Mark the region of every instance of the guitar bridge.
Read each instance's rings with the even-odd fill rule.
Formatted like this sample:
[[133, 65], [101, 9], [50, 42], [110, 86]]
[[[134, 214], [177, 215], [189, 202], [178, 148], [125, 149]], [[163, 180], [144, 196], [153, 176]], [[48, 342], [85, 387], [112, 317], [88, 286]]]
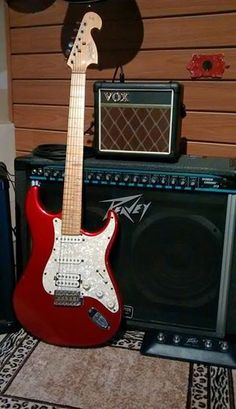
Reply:
[[55, 290], [54, 295], [54, 304], [55, 306], [76, 307], [81, 305], [82, 303], [82, 298], [80, 294], [80, 292], [71, 290]]

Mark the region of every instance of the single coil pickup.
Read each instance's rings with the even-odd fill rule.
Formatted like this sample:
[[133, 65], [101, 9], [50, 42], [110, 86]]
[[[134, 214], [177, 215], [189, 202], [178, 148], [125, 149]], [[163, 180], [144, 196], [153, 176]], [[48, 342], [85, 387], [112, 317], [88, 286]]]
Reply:
[[74, 258], [70, 258], [61, 257], [57, 258], [54, 258], [55, 262], [62, 264], [79, 264], [84, 261], [82, 260], [84, 259]]
[[80, 243], [85, 240], [82, 236], [82, 235], [80, 236], [61, 236], [59, 239], [60, 243], [69, 243], [71, 244]]

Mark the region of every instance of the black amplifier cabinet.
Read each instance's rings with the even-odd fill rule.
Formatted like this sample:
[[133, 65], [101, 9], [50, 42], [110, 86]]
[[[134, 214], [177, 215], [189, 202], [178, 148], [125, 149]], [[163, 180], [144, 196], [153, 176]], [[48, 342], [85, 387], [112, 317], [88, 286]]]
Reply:
[[[119, 233], [111, 255], [111, 264], [122, 294], [125, 306], [124, 313], [124, 326], [146, 330], [142, 353], [165, 356], [230, 366], [236, 366], [236, 245], [235, 234], [236, 212], [236, 168], [234, 160], [215, 158], [199, 158], [183, 156], [175, 163], [163, 163], [93, 159], [85, 159], [84, 175], [83, 210], [83, 227], [90, 231], [96, 230], [102, 226], [108, 210], [113, 209], [119, 214]], [[41, 199], [46, 209], [52, 211], [60, 211], [62, 201], [64, 162], [52, 161], [30, 156], [16, 159], [16, 175], [17, 227], [18, 236], [17, 257], [18, 273], [20, 274], [29, 256], [30, 244], [30, 237], [24, 216], [24, 203], [26, 192], [32, 182], [37, 181], [41, 183]]]
[[9, 184], [6, 175], [4, 175], [2, 164], [0, 162], [0, 234], [0, 333], [10, 332], [16, 328], [16, 322], [12, 305], [12, 293], [14, 288], [15, 282], [14, 257], [13, 252], [12, 232], [11, 227], [11, 222], [9, 198]]
[[95, 106], [95, 146], [98, 156], [120, 157], [131, 158], [144, 158], [146, 159], [154, 157], [159, 160], [173, 160], [177, 158], [179, 154], [179, 144], [181, 127], [182, 111], [182, 88], [180, 84], [176, 82], [162, 82], [164, 83], [151, 82], [141, 83], [129, 82], [121, 83], [97, 82], [94, 84]]

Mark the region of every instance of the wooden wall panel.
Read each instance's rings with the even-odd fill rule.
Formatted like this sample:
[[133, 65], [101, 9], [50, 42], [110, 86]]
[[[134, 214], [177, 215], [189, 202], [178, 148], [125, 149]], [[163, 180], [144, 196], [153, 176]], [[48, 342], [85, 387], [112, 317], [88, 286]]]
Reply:
[[[225, 112], [235, 112], [235, 105], [236, 83], [235, 81], [201, 81], [203, 82], [182, 81], [184, 88], [184, 100], [187, 111], [190, 110], [212, 111]], [[68, 105], [69, 101], [69, 94], [70, 80], [36, 80], [13, 80], [12, 84], [13, 98], [13, 103], [34, 104]], [[88, 80], [86, 87], [86, 105], [92, 107], [94, 102], [93, 89], [94, 80]]]
[[[235, 11], [235, 0], [226, 0], [217, 2], [213, 2], [209, 0], [199, 0], [197, 1], [181, 0], [181, 2], [176, 2], [172, 0], [154, 0], [150, 1], [144, 0], [137, 0], [137, 5], [141, 13], [143, 18], [156, 17], [189, 15], [228, 12]], [[43, 11], [36, 13], [22, 13], [12, 9], [10, 9], [10, 23], [12, 27], [22, 27], [40, 25], [45, 25], [60, 24], [65, 18], [68, 8], [67, 2], [66, 4], [64, 0], [57, 0], [52, 6]], [[112, 3], [112, 7], [115, 15], [117, 11], [117, 7], [120, 8], [124, 4], [130, 4], [125, 0], [120, 0]], [[75, 4], [72, 9], [76, 9]]]
[[[216, 49], [205, 49], [204, 51], [199, 49], [190, 49], [188, 50], [168, 50], [146, 51], [140, 51], [135, 58], [124, 66], [125, 75], [127, 80], [132, 80], [136, 79], [141, 80], [183, 80], [190, 79], [190, 74], [186, 67], [190, 61], [194, 53], [199, 54], [215, 54]], [[12, 55], [11, 64], [12, 62], [12, 75], [13, 79], [61, 79], [70, 78], [70, 71], [62, 54], [34, 54]], [[102, 69], [102, 63], [104, 65], [107, 57], [105, 52], [100, 55], [100, 62], [97, 68], [87, 68], [87, 79], [112, 79], [114, 74], [115, 68]], [[217, 53], [223, 53], [228, 64], [230, 64], [230, 68], [225, 70], [224, 76], [224, 80], [236, 80], [236, 48], [219, 48]], [[124, 54], [118, 51], [115, 55]]]
[[[236, 46], [236, 13], [229, 13], [212, 16], [207, 15], [201, 16], [180, 17], [160, 19], [148, 19], [143, 21], [144, 36], [141, 47], [143, 49], [157, 49], [188, 48], [201, 47], [203, 43], [207, 47], [216, 47]], [[15, 28], [11, 30], [11, 36], [12, 52], [15, 54], [30, 53], [61, 52], [61, 41], [62, 25], [56, 26], [22, 28], [24, 29]], [[131, 29], [131, 34], [128, 39], [126, 30], [127, 20], [121, 21], [112, 21], [109, 36], [104, 39], [102, 46], [102, 50], [116, 50], [118, 46], [124, 49], [131, 49], [135, 47], [135, 30]], [[129, 26], [136, 25], [135, 21], [129, 23]], [[119, 32], [119, 42], [117, 42], [117, 32]], [[219, 30], [222, 34], [219, 38]]]
[[[182, 126], [182, 135], [187, 141], [187, 153], [203, 155], [235, 156], [236, 136], [236, 7], [235, 0], [229, 0], [214, 3], [210, 0], [188, 1], [174, 2], [170, 0], [118, 0], [107, 0], [98, 4], [93, 8], [103, 17], [103, 31], [95, 36], [99, 54], [99, 66], [87, 69], [85, 129], [89, 126], [93, 118], [93, 82], [99, 80], [112, 80], [117, 65], [122, 64], [126, 80], [149, 81], [164, 81], [173, 80], [180, 81], [184, 87], [184, 102], [187, 114]], [[63, 0], [56, 0], [51, 6], [42, 11], [34, 12], [24, 11], [9, 9], [9, 22], [11, 57], [12, 95], [12, 109], [16, 130], [16, 144], [18, 154], [30, 151], [38, 143], [64, 143], [66, 139], [70, 78], [71, 71], [67, 66], [64, 54], [72, 29], [83, 14], [85, 6], [69, 4]], [[217, 54], [222, 52], [228, 66], [221, 79], [209, 78], [192, 81], [187, 66], [193, 54]], [[91, 143], [91, 135], [85, 138], [85, 144]], [[32, 2], [29, 7], [34, 7]]]

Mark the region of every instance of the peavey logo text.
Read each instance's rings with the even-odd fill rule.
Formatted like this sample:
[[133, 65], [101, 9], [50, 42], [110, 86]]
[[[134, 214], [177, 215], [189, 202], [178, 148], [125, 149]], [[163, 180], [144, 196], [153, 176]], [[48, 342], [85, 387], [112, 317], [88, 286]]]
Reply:
[[104, 95], [106, 102], [122, 103], [129, 102], [128, 95], [128, 93], [126, 92], [121, 92], [118, 91], [114, 92], [104, 92]]
[[[135, 221], [140, 222], [143, 218], [148, 209], [151, 204], [151, 202], [150, 202], [146, 204], [141, 201], [142, 195], [140, 194], [141, 195], [136, 195], [124, 197], [114, 199], [104, 200], [100, 202], [106, 203], [110, 203], [110, 206], [108, 210], [113, 210], [118, 214], [123, 215], [127, 218], [133, 223], [135, 223]], [[104, 218], [105, 219], [107, 215], [107, 212]], [[136, 221], [137, 217], [138, 215], [138, 221], [137, 219]]]

